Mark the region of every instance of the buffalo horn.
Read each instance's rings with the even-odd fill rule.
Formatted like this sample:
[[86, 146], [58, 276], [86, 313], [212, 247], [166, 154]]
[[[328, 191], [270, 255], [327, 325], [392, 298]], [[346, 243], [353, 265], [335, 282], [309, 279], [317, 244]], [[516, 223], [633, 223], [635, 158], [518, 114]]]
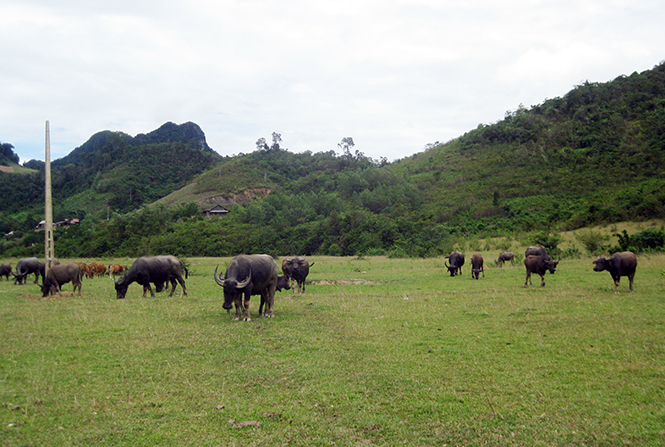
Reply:
[[247, 286], [251, 280], [251, 272], [250, 270], [249, 276], [243, 281], [237, 284], [236, 287], [237, 289], [241, 289]]
[[217, 275], [218, 267], [217, 265], [216, 268], [214, 272], [214, 278], [217, 284], [223, 287], [224, 285], [224, 283], [222, 279]]

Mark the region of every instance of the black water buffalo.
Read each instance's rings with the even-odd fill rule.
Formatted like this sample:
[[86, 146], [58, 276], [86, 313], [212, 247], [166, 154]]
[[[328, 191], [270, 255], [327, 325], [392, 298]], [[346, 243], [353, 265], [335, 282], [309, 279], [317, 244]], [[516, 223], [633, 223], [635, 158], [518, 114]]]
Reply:
[[7, 263], [5, 264], [0, 265], [0, 277], [5, 276], [6, 279], [9, 280], [9, 276], [13, 274], [11, 265]]
[[558, 262], [550, 259], [546, 259], [542, 256], [530, 255], [525, 258], [524, 262], [526, 269], [526, 274], [525, 287], [528, 285], [532, 285], [531, 278], [531, 274], [534, 273], [541, 275], [541, 286], [545, 286], [545, 282], [544, 278], [545, 274], [549, 269], [550, 274], [554, 274], [557, 266]]
[[484, 265], [483, 267], [484, 261], [482, 255], [478, 254], [473, 254], [471, 261], [472, 270], [470, 275], [478, 281], [480, 272], [482, 272], [484, 278]]
[[127, 272], [127, 273], [115, 282], [115, 287], [118, 299], [125, 298], [128, 287], [133, 281], [143, 286], [143, 298], [149, 290], [152, 297], [156, 296], [149, 283], [155, 284], [156, 292], [160, 292], [164, 289], [164, 284], [170, 281], [172, 285], [172, 289], [169, 297], [173, 296], [176, 286], [176, 281], [180, 284], [183, 290], [183, 295], [187, 296], [186, 286], [181, 273], [184, 268], [187, 275], [187, 271], [182, 262], [175, 256], [168, 255], [164, 256], [146, 256], [136, 259]]
[[44, 278], [44, 263], [34, 256], [29, 258], [23, 258], [19, 260], [16, 266], [16, 272], [14, 276], [18, 284], [24, 284], [27, 278], [27, 275], [34, 273], [35, 275], [35, 279], [34, 283], [38, 284], [39, 279], [40, 275]]
[[[278, 277], [277, 285], [276, 287], [276, 291], [288, 290], [291, 288], [290, 281], [288, 277], [284, 275]], [[252, 295], [261, 294], [261, 299], [259, 307], [259, 315], [263, 315], [263, 309], [266, 302], [263, 295], [259, 292], [253, 292]]]
[[54, 295], [61, 292], [61, 285], [71, 282], [74, 286], [73, 293], [75, 293], [78, 287], [78, 295], [81, 296], [82, 274], [80, 266], [75, 262], [55, 265], [50, 268], [46, 274], [43, 285], [41, 285], [41, 289], [44, 298], [50, 294]]
[[538, 256], [540, 256], [547, 260], [551, 259], [545, 248], [541, 246], [531, 246], [526, 249], [525, 254], [525, 258], [531, 255]]
[[593, 261], [595, 265], [593, 269], [594, 271], [598, 272], [606, 270], [610, 272], [616, 286], [615, 293], [619, 295], [619, 285], [621, 276], [627, 276], [629, 279], [629, 288], [630, 292], [633, 292], [633, 284], [637, 263], [636, 256], [631, 251], [615, 253], [612, 257], [606, 259], [599, 256], [597, 260]]
[[278, 276], [278, 282], [277, 280], [276, 290], [281, 292], [282, 289], [287, 290], [291, 289], [289, 279], [287, 276], [283, 275], [284, 276]]
[[504, 252], [500, 254], [498, 260], [497, 258], [497, 263], [503, 264], [507, 261], [513, 261], [514, 259], [514, 253], [512, 252]]
[[[285, 276], [288, 276], [291, 280], [296, 282], [298, 293], [305, 293], [305, 282], [308, 275], [310, 266], [314, 265], [314, 262], [310, 265], [307, 259], [303, 256], [297, 256], [293, 258], [285, 258], [282, 262], [282, 270]], [[293, 287], [293, 293], [296, 293], [296, 287]]]
[[230, 260], [223, 279], [218, 276], [216, 267], [214, 274], [214, 278], [217, 284], [224, 288], [224, 302], [223, 306], [229, 313], [234, 304], [236, 309], [234, 320], [251, 321], [249, 310], [249, 303], [251, 295], [261, 295], [262, 304], [265, 304], [265, 314], [260, 307], [259, 314], [266, 317], [275, 317], [273, 308], [275, 293], [278, 282], [279, 273], [277, 264], [271, 256], [263, 254], [239, 255]]
[[450, 266], [446, 261], [445, 266], [449, 271], [451, 277], [462, 274], [462, 270], [461, 268], [465, 262], [463, 253], [458, 251], [454, 251], [448, 256], [445, 258], [450, 260]]

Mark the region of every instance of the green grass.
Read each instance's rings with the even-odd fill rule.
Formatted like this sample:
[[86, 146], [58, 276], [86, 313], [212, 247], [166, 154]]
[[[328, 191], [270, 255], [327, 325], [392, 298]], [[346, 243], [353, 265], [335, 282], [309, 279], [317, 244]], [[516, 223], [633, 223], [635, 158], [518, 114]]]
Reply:
[[[0, 287], [0, 445], [187, 445], [234, 446], [269, 445], [568, 446], [665, 445], [665, 255], [640, 256], [634, 294], [629, 294], [625, 277], [618, 296], [608, 273], [593, 273], [591, 259], [563, 260], [555, 276], [546, 275], [547, 286], [524, 288], [524, 270], [521, 266], [487, 267], [485, 279], [473, 281], [466, 265], [463, 278], [446, 276], [443, 259], [410, 259], [314, 257], [306, 295], [277, 294], [274, 320], [257, 317], [258, 296], [251, 301], [252, 322], [234, 322], [222, 308], [222, 292], [211, 277], [216, 264], [224, 267], [228, 259], [188, 258], [193, 275], [187, 281], [189, 296], [142, 298], [140, 286], [131, 285], [125, 300], [116, 300], [112, 283], [107, 279], [84, 280], [82, 297], [71, 296], [71, 284], [61, 296], [42, 300], [36, 285], [17, 286], [2, 280]], [[498, 253], [482, 253], [493, 260]]]

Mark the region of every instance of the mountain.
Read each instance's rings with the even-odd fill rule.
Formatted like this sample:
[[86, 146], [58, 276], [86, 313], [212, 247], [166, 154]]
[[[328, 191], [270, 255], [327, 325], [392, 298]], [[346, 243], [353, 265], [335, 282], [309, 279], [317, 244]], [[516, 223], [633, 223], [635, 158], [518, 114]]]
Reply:
[[[133, 137], [121, 132], [103, 131], [97, 133], [66, 156], [52, 162], [52, 183], [56, 209], [63, 213], [98, 214], [109, 209], [118, 212], [125, 212], [154, 201], [185, 185], [208, 167], [217, 163], [223, 159], [208, 146], [203, 132], [197, 124], [189, 122], [179, 125], [169, 122], [152, 132]], [[28, 181], [30, 186], [28, 195], [16, 193], [22, 198], [19, 202], [12, 193], [0, 201], [4, 210], [16, 210], [34, 206], [43, 206], [43, 180], [36, 179]], [[12, 190], [17, 190], [17, 185], [11, 185], [12, 177], [0, 178], [0, 184], [4, 183]], [[31, 161], [24, 166], [43, 171], [43, 163]]]

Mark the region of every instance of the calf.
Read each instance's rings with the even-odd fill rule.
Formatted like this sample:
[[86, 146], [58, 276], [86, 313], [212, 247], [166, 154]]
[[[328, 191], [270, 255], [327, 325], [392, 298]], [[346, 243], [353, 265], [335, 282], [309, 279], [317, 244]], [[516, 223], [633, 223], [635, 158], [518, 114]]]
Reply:
[[484, 266], [483, 268], [484, 261], [482, 255], [478, 254], [473, 254], [471, 261], [472, 268], [471, 273], [472, 278], [479, 279], [480, 272], [482, 272], [484, 278]]
[[609, 271], [615, 283], [615, 293], [619, 295], [619, 285], [621, 276], [627, 276], [629, 279], [629, 288], [630, 292], [633, 292], [633, 284], [637, 263], [636, 256], [631, 251], [615, 253], [613, 256], [607, 259], [599, 256], [597, 260], [593, 261], [595, 265], [593, 269], [594, 271], [599, 272], [605, 270]]
[[61, 286], [71, 281], [74, 287], [73, 292], [75, 292], [78, 287], [78, 295], [81, 296], [81, 269], [79, 265], [73, 262], [63, 264], [55, 265], [49, 269], [45, 276], [44, 283], [41, 287], [43, 297], [47, 297], [49, 293], [53, 296], [56, 292], [61, 293]]
[[545, 287], [545, 282], [544, 278], [545, 274], [548, 270], [553, 275], [555, 272], [558, 261], [554, 261], [550, 259], [546, 259], [541, 256], [534, 255], [530, 255], [525, 258], [524, 262], [526, 269], [526, 274], [525, 287], [532, 285], [531, 278], [531, 273], [538, 273], [541, 277], [541, 286]]

